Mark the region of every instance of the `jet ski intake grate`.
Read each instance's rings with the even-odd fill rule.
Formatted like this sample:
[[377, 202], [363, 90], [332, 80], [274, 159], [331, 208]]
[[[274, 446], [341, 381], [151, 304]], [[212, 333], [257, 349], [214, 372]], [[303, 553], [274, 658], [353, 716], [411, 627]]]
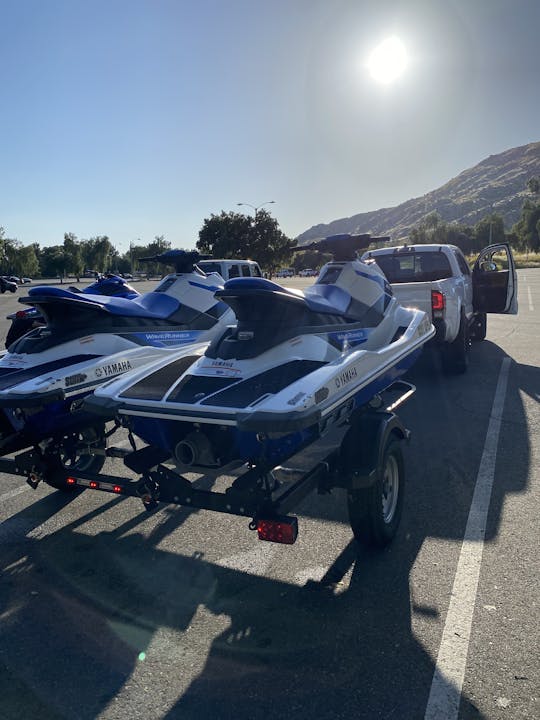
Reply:
[[248, 379], [238, 382], [206, 399], [202, 400], [201, 404], [225, 407], [233, 407], [244, 408], [252, 404], [263, 396], [278, 393], [289, 385], [317, 369], [326, 363], [321, 361], [295, 360], [283, 365], [273, 368]]
[[119, 397], [143, 400], [161, 400], [168, 391], [173, 383], [182, 375], [193, 362], [199, 358], [198, 354], [182, 357], [175, 361], [163, 367], [126, 389]]

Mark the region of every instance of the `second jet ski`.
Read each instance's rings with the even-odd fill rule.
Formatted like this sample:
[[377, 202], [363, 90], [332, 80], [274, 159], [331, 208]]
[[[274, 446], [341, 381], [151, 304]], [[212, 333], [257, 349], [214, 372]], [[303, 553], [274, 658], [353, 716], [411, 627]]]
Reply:
[[[234, 319], [234, 312], [225, 302], [213, 296], [224, 285], [220, 275], [204, 273], [195, 266], [201, 257], [197, 251], [173, 250], [144, 260], [172, 265], [176, 271], [165, 277], [153, 291], [131, 299], [79, 293], [53, 286], [37, 286], [19, 301], [37, 309], [45, 320], [45, 325], [32, 330], [14, 342], [0, 360], [0, 456], [27, 447], [33, 448], [32, 453], [62, 452], [70, 463], [74, 463], [81, 434], [96, 446], [103, 446], [103, 426], [87, 428], [95, 419], [80, 410], [82, 399], [103, 383], [129, 370], [137, 369], [176, 349], [188, 346], [202, 349]], [[87, 457], [87, 463], [94, 467], [102, 461], [92, 463]]]

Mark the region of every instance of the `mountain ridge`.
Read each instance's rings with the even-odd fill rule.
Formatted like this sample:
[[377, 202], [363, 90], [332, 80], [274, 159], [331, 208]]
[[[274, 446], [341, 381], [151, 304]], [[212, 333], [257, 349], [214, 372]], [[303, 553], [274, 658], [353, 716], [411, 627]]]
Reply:
[[419, 197], [410, 199], [396, 206], [361, 213], [312, 226], [296, 238], [299, 245], [330, 235], [341, 233], [371, 233], [379, 235], [390, 235], [393, 240], [401, 240], [407, 237], [412, 227], [433, 211], [438, 212], [445, 221], [474, 225], [483, 217], [493, 211], [502, 215], [507, 230], [519, 219], [524, 199], [531, 194], [527, 191], [527, 182], [532, 176], [540, 177], [540, 141], [516, 147], [487, 157], [472, 167], [465, 170], [440, 187]]

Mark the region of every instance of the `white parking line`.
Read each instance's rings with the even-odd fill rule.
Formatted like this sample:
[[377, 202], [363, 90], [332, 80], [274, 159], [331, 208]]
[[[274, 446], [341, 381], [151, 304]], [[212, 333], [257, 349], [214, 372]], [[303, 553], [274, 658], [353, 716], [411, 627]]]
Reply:
[[0, 502], [9, 499], [29, 490], [29, 487], [25, 486], [23, 486], [4, 493], [0, 495]]
[[529, 309], [530, 311], [534, 311], [534, 308], [532, 300], [532, 295], [530, 287], [528, 285], [527, 289], [528, 301], [529, 305]]
[[457, 720], [465, 670], [481, 564], [486, 524], [495, 471], [498, 441], [504, 405], [510, 362], [510, 358], [505, 358], [502, 363], [494, 399], [485, 443], [453, 586], [451, 598], [425, 715], [425, 720]]

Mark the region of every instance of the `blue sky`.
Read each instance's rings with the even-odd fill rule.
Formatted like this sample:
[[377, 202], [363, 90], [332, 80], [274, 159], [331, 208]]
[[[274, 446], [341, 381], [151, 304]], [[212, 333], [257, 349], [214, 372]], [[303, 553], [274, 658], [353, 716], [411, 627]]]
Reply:
[[[238, 201], [258, 205], [274, 199], [270, 209], [285, 233], [293, 237], [317, 223], [397, 204], [430, 191], [491, 154], [540, 139], [540, 88], [538, 77], [539, 0], [353, 0], [0, 0], [0, 227], [23, 243], [62, 244], [64, 232], [73, 232], [82, 239], [106, 233], [121, 252], [139, 238], [145, 243], [162, 234], [176, 247], [193, 247], [204, 218], [224, 210], [238, 210]], [[399, 37], [407, 49], [410, 63], [401, 77], [389, 86], [375, 82], [365, 68], [366, 59], [378, 42], [391, 35]]]

